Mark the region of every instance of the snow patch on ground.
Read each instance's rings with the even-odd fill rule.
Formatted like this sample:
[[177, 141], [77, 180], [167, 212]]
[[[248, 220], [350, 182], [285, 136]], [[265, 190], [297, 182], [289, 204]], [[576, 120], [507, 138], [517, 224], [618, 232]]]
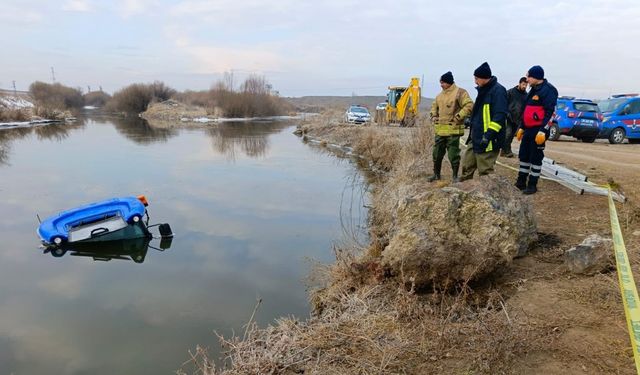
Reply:
[[218, 120], [214, 118], [203, 117], [191, 118], [184, 117], [180, 119], [183, 122], [193, 122], [202, 123], [215, 122]]
[[19, 97], [11, 96], [0, 96], [0, 106], [4, 106], [4, 107], [12, 109], [33, 108], [34, 104], [27, 100]]

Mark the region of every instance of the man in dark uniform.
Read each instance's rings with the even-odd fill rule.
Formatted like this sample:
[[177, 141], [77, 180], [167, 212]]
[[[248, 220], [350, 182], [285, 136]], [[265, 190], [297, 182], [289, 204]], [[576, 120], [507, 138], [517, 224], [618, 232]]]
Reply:
[[527, 77], [521, 77], [518, 85], [512, 88], [507, 91], [508, 106], [507, 123], [505, 134], [505, 141], [502, 149], [501, 156], [511, 158], [514, 156], [511, 146], [512, 141], [517, 130], [520, 126], [521, 122], [524, 105], [527, 97]]
[[499, 84], [496, 77], [492, 75], [490, 67], [486, 61], [474, 71], [474, 78], [477, 85], [478, 95], [472, 110], [470, 132], [469, 137], [466, 142], [469, 146], [465, 152], [463, 160], [461, 181], [471, 179], [476, 169], [481, 176], [494, 172], [494, 166], [505, 138], [505, 124], [507, 109], [507, 96], [505, 88]]
[[545, 143], [549, 135], [549, 122], [554, 112], [558, 96], [557, 89], [544, 78], [544, 69], [537, 65], [529, 69], [527, 79], [531, 88], [526, 100], [522, 118], [522, 124], [516, 134], [516, 138], [521, 141], [519, 154], [520, 166], [517, 180], [515, 186], [527, 194], [533, 194], [537, 192], [537, 183], [541, 174]]

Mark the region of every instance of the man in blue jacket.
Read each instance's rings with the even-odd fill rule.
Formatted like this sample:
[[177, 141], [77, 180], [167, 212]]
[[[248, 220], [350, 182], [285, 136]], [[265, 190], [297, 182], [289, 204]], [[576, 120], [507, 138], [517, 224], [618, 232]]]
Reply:
[[474, 71], [474, 78], [477, 85], [478, 95], [472, 110], [470, 132], [467, 142], [468, 147], [463, 156], [461, 181], [471, 179], [476, 169], [481, 176], [494, 172], [494, 166], [505, 138], [505, 121], [508, 108], [506, 89], [498, 81], [496, 77], [492, 75], [490, 66], [485, 62]]
[[541, 174], [545, 143], [549, 135], [549, 122], [554, 112], [557, 103], [558, 93], [555, 87], [544, 78], [544, 69], [537, 65], [530, 68], [527, 75], [527, 79], [531, 89], [526, 100], [521, 124], [516, 134], [516, 138], [521, 141], [519, 156], [520, 166], [517, 180], [515, 186], [527, 194], [533, 194], [537, 192], [537, 183]]

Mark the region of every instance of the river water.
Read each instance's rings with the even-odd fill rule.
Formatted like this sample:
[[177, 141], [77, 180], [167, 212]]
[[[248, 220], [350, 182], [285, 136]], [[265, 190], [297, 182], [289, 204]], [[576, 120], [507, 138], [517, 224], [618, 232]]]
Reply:
[[[357, 173], [353, 165], [304, 144], [292, 134], [293, 123], [272, 122], [219, 124], [188, 129], [152, 128], [144, 122], [100, 118], [82, 120], [74, 125], [54, 125], [0, 131], [0, 374], [169, 374], [180, 368], [196, 345], [205, 346], [215, 358], [220, 350], [214, 331], [227, 335], [242, 331], [258, 299], [263, 300], [255, 318], [262, 327], [281, 316], [294, 315], [304, 319], [309, 313], [305, 280], [312, 260], [332, 262], [331, 245], [358, 230], [362, 216]], [[176, 235], [169, 248], [161, 251], [145, 246], [112, 258], [93, 254], [53, 256], [39, 248], [36, 220], [79, 205], [107, 198], [143, 194], [148, 198], [151, 222], [169, 222]]]

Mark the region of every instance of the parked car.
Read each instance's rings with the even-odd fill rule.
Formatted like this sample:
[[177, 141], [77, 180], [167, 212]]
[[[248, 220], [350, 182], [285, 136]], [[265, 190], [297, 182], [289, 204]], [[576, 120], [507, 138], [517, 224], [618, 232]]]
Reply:
[[367, 108], [363, 106], [357, 105], [351, 105], [347, 110], [345, 114], [345, 122], [351, 123], [362, 124], [371, 121], [371, 116]]
[[588, 99], [577, 99], [574, 97], [562, 96], [558, 98], [555, 113], [551, 121], [549, 140], [555, 141], [559, 139], [561, 135], [565, 135], [572, 136], [586, 143], [593, 143], [598, 136], [602, 125], [603, 115], [596, 103]]
[[386, 110], [387, 104], [389, 103], [385, 102], [383, 102], [376, 105], [376, 110]]
[[626, 137], [630, 143], [640, 143], [640, 97], [636, 94], [622, 94], [620, 95], [614, 95], [610, 98], [599, 103], [598, 104], [604, 115], [604, 119], [599, 138], [607, 138], [611, 144], [618, 144], [623, 142]]

